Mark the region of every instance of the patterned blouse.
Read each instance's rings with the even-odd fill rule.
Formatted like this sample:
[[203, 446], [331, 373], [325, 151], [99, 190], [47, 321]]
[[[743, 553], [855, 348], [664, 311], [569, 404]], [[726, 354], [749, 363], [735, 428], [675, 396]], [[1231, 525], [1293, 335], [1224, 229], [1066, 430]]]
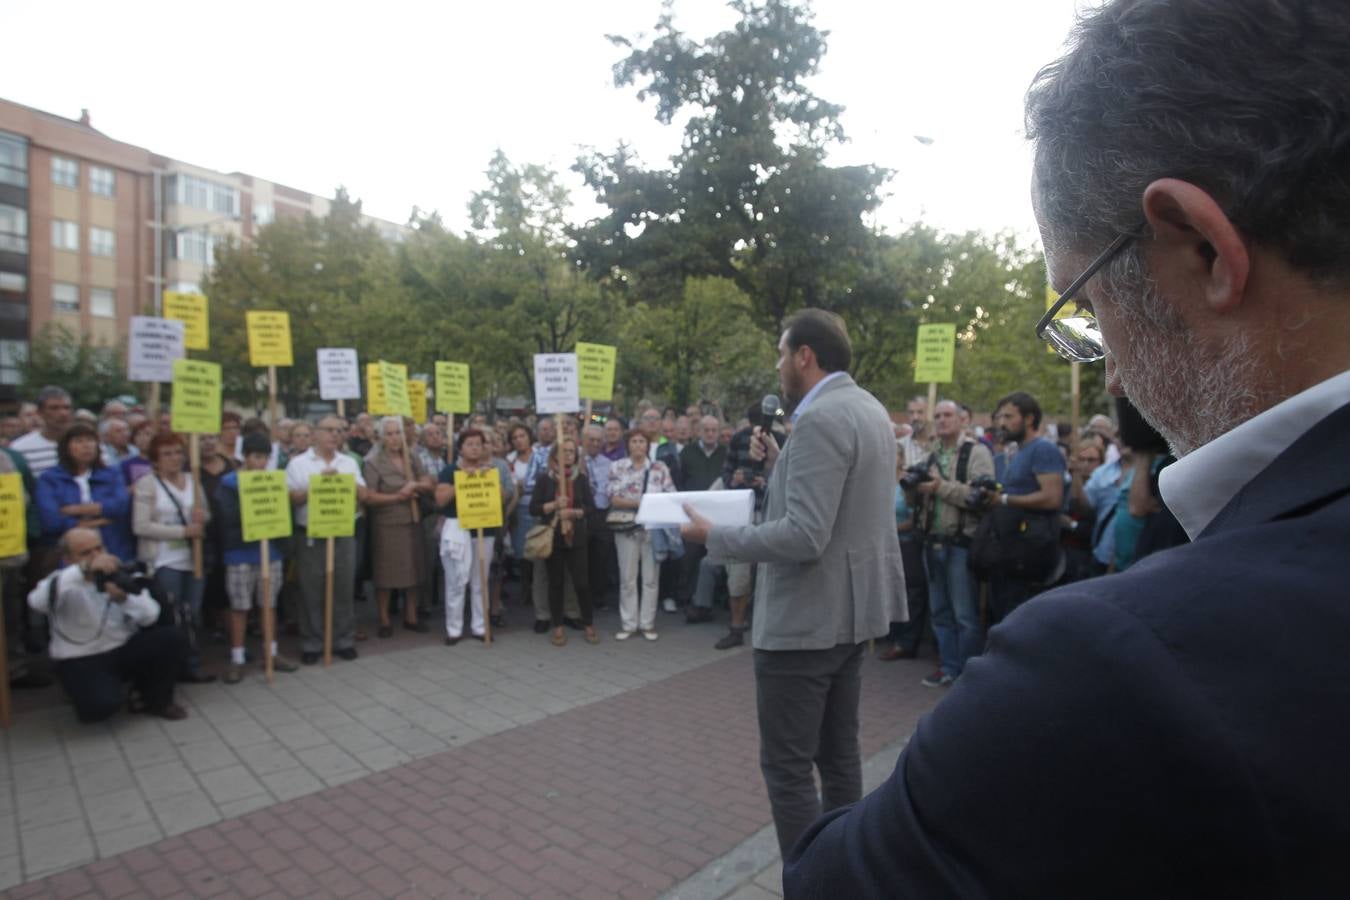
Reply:
[[650, 467], [650, 475], [647, 485], [647, 493], [672, 492], [676, 491], [670, 472], [664, 463], [649, 461], [647, 466], [640, 469], [634, 467], [631, 457], [626, 457], [613, 463], [609, 471], [608, 493], [611, 499], [622, 498], [632, 501], [638, 501], [642, 494], [644, 474]]

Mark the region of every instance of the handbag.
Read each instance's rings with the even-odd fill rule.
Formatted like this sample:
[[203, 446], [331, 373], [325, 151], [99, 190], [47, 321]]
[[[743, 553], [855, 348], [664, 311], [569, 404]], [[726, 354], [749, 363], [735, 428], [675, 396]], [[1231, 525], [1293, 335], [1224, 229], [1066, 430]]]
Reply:
[[981, 580], [1000, 577], [1012, 578], [1041, 583], [1053, 574], [1059, 561], [1060, 549], [1058, 521], [1056, 515], [1004, 506], [996, 506], [983, 516], [972, 539], [968, 563], [970, 570]]
[[558, 519], [556, 515], [547, 523], [536, 524], [529, 529], [526, 534], [523, 550], [524, 557], [533, 560], [546, 560], [551, 556], [554, 545], [554, 537]]
[[[637, 530], [641, 527], [636, 521], [637, 509], [620, 509], [612, 508], [607, 511], [605, 519], [606, 526], [612, 531], [618, 533], [625, 533]], [[645, 494], [652, 466], [649, 464], [644, 476], [641, 494]]]

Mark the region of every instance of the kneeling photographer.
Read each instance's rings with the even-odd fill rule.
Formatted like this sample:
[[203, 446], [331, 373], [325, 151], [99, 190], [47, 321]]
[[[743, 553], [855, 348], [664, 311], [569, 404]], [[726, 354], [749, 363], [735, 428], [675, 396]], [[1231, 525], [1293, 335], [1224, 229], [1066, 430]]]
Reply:
[[171, 627], [154, 627], [160, 615], [160, 606], [150, 594], [150, 578], [133, 566], [124, 566], [117, 557], [105, 552], [98, 530], [74, 527], [61, 538], [60, 551], [67, 564], [41, 581], [28, 595], [29, 607], [50, 617], [51, 637], [49, 648], [59, 678], [82, 722], [96, 722], [112, 716], [124, 703], [126, 680], [134, 683], [143, 711], [170, 720], [184, 719], [188, 713], [173, 701], [174, 684], [187, 646], [181, 632]]
[[938, 645], [940, 668], [922, 680], [926, 686], [949, 686], [961, 673], [967, 660], [983, 651], [984, 634], [979, 612], [978, 584], [968, 568], [970, 543], [989, 496], [988, 488], [995, 487], [993, 456], [987, 447], [962, 433], [960, 408], [952, 401], [944, 400], [936, 404], [933, 415], [937, 444], [924, 465], [911, 469], [901, 483], [913, 489], [921, 503], [917, 520], [924, 533], [924, 551], [932, 622]]

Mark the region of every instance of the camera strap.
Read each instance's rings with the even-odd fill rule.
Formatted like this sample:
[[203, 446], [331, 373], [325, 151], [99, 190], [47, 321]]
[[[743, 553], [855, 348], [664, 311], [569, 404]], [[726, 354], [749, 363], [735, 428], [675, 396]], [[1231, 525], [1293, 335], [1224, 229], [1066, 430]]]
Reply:
[[58, 613], [58, 584], [62, 569], [57, 569], [48, 580], [48, 603], [49, 621], [51, 630], [66, 643], [75, 646], [82, 646], [94, 643], [100, 639], [106, 627], [108, 616], [113, 604], [110, 598], [105, 600], [105, 607], [97, 631], [91, 639], [84, 641], [77, 641], [71, 638], [62, 631], [58, 624], [60, 620]]
[[[958, 483], [965, 484], [967, 479], [970, 459], [975, 441], [964, 440], [958, 450], [954, 479]], [[928, 504], [928, 512], [926, 534], [932, 534], [938, 501], [935, 495]], [[933, 450], [930, 454], [927, 464], [929, 468], [937, 467], [943, 479], [947, 479], [947, 474], [942, 468], [937, 451]], [[958, 518], [956, 532], [957, 538], [963, 535], [966, 522], [966, 508], [958, 506]]]

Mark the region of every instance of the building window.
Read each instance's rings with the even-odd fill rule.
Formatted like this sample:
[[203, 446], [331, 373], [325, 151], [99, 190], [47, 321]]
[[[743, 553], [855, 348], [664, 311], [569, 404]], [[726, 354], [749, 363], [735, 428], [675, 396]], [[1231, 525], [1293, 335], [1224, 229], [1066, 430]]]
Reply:
[[19, 367], [26, 360], [27, 352], [27, 342], [22, 340], [0, 340], [0, 384], [11, 385], [18, 385], [21, 381], [21, 375]]
[[79, 188], [79, 165], [77, 161], [62, 157], [53, 156], [51, 168], [52, 182], [57, 185], [74, 188]]
[[0, 290], [19, 292], [25, 291], [27, 287], [27, 279], [25, 274], [20, 273], [0, 271]]
[[52, 245], [54, 249], [75, 251], [79, 251], [79, 228], [77, 223], [71, 221], [54, 219], [52, 223]]
[[232, 216], [237, 216], [239, 208], [239, 197], [237, 188], [189, 175], [175, 175], [169, 195], [179, 204]]
[[0, 182], [25, 188], [28, 184], [28, 165], [27, 142], [18, 136], [0, 132]]
[[28, 304], [20, 302], [12, 302], [0, 300], [0, 320], [21, 323], [28, 322]]
[[115, 194], [115, 172], [109, 168], [90, 165], [89, 172], [90, 190], [94, 193], [113, 198]]
[[175, 292], [180, 293], [196, 294], [201, 293], [200, 284], [196, 282], [183, 282], [173, 282], [170, 289]]
[[208, 266], [214, 265], [214, 255], [216, 246], [222, 241], [215, 236], [196, 229], [178, 231], [175, 235], [175, 258], [180, 260]]
[[253, 221], [256, 226], [261, 227], [271, 224], [275, 219], [275, 211], [273, 206], [265, 204], [257, 205], [253, 208]]
[[90, 314], [96, 317], [114, 318], [116, 315], [114, 291], [110, 289], [94, 288], [90, 290]]
[[0, 204], [0, 250], [6, 250], [22, 253], [28, 253], [28, 224], [27, 213], [25, 209], [5, 204]]
[[79, 290], [77, 285], [59, 282], [54, 282], [52, 286], [53, 311], [60, 313], [79, 313]]
[[91, 254], [100, 256], [111, 257], [115, 255], [116, 244], [115, 233], [109, 229], [91, 226], [89, 242]]

